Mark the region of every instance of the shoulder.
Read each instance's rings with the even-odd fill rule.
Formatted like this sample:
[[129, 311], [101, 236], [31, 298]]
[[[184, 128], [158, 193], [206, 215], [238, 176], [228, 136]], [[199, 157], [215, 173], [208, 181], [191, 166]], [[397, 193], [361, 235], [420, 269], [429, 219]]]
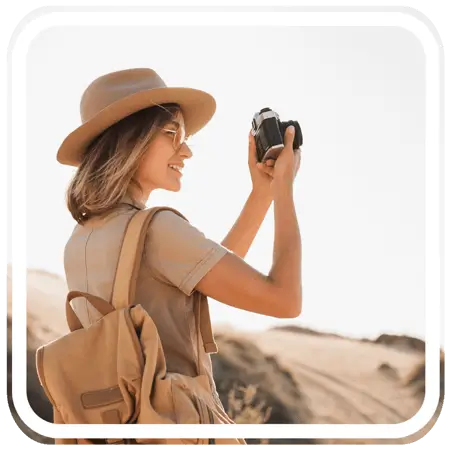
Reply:
[[181, 213], [175, 210], [169, 209], [162, 209], [164, 210], [157, 211], [151, 221], [149, 226], [148, 233], [153, 234], [151, 233], [172, 232], [181, 229], [189, 228], [191, 226], [189, 222], [185, 216]]
[[207, 240], [205, 233], [194, 225], [181, 213], [176, 210], [162, 210], [157, 212], [151, 221], [147, 230], [147, 235], [146, 240], [148, 245], [161, 248], [177, 248], [186, 250], [189, 248], [204, 245], [204, 241]]

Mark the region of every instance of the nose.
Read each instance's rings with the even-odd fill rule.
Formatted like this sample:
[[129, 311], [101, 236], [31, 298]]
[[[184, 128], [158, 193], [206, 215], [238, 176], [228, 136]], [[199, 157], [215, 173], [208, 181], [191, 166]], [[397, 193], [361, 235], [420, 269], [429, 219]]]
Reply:
[[185, 157], [183, 158], [188, 159], [192, 157], [193, 155], [193, 154], [189, 146], [185, 143], [183, 143], [179, 151], [180, 156]]

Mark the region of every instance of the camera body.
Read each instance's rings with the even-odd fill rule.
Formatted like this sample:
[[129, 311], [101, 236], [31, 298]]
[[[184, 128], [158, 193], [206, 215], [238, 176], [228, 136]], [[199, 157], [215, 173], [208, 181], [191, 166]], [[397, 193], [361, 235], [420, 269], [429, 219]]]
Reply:
[[269, 159], [276, 160], [284, 146], [284, 134], [288, 126], [293, 125], [295, 128], [295, 135], [293, 145], [294, 150], [298, 149], [303, 143], [303, 138], [300, 126], [297, 121], [280, 121], [278, 114], [269, 108], [263, 108], [254, 115], [252, 122], [252, 133], [255, 139], [257, 158], [258, 162], [264, 162]]

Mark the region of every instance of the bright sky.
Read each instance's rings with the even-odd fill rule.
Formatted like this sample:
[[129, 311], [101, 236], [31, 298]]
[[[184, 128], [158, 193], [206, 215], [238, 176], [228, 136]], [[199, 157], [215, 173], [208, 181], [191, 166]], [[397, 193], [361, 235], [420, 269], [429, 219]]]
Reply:
[[[253, 112], [269, 105], [285, 120], [299, 120], [304, 133], [302, 164], [295, 186], [295, 198], [302, 238], [304, 308], [301, 318], [290, 320], [274, 319], [230, 308], [211, 299], [212, 322], [227, 322], [246, 330], [293, 323], [352, 336], [374, 337], [383, 332], [404, 333], [424, 338], [425, 278], [425, 181], [424, 177], [425, 125], [425, 58], [420, 42], [408, 31], [395, 27], [285, 27], [256, 28], [238, 27], [145, 27], [99, 28], [89, 27], [55, 27], [37, 36], [28, 52], [27, 165], [28, 265], [63, 275], [63, 248], [75, 224], [64, 205], [65, 189], [74, 169], [56, 164], [55, 153], [62, 139], [79, 124], [79, 100], [84, 89], [94, 78], [111, 71], [134, 67], [153, 67], [169, 85], [194, 87], [210, 92], [217, 99], [217, 112], [210, 124], [192, 139], [194, 157], [186, 164], [181, 193], [155, 192], [147, 205], [168, 204], [178, 209], [210, 238], [221, 241], [237, 218], [251, 188], [247, 162], [247, 137]], [[273, 213], [271, 209], [246, 259], [254, 267], [267, 273], [271, 266], [273, 246]]]

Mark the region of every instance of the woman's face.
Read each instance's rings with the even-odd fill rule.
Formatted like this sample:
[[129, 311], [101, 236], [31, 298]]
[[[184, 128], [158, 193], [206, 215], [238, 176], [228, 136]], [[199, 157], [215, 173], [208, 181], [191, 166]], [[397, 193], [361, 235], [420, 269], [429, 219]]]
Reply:
[[146, 195], [156, 189], [163, 189], [176, 192], [181, 189], [181, 178], [185, 160], [192, 157], [192, 152], [186, 143], [182, 142], [184, 138], [184, 120], [181, 112], [180, 112], [172, 118], [170, 122], [161, 127], [155, 135], [142, 159], [137, 172], [137, 179]]

